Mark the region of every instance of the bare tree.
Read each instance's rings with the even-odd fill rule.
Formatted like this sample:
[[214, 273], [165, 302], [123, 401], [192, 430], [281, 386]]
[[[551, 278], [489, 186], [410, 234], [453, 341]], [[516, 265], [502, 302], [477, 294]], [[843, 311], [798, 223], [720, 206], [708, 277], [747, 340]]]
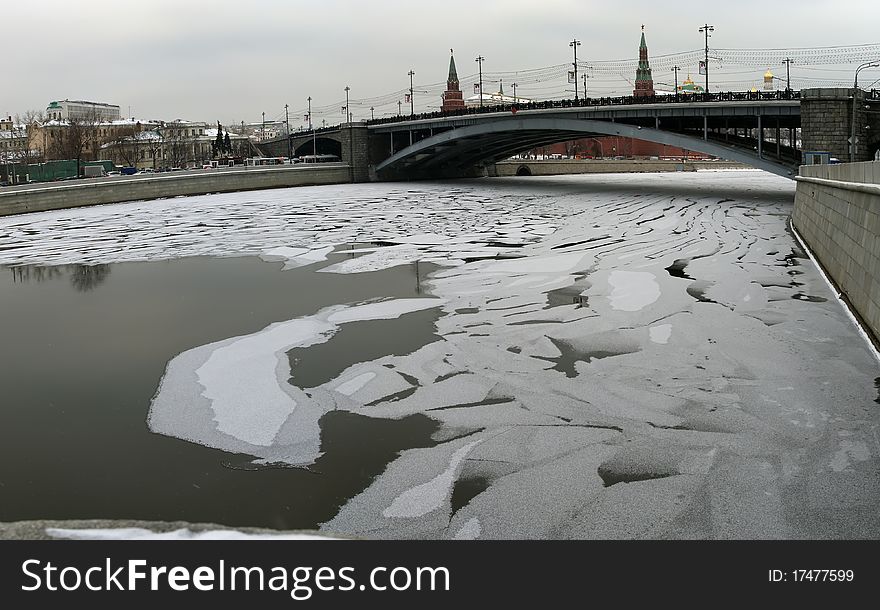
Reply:
[[183, 167], [185, 164], [189, 147], [187, 139], [180, 130], [171, 130], [165, 134], [164, 140], [166, 156], [170, 167]]
[[45, 122], [45, 115], [43, 111], [35, 110], [30, 110], [20, 114], [16, 114], [13, 126], [13, 137], [21, 139], [23, 143], [18, 155], [19, 162], [25, 165], [44, 161], [44, 156], [43, 151], [36, 147], [32, 141], [32, 137], [36, 127]]
[[127, 125], [116, 130], [115, 136], [110, 143], [121, 161], [127, 166], [132, 167], [136, 167], [138, 162], [139, 154], [142, 145], [139, 136], [141, 129], [140, 122], [132, 125]]
[[56, 130], [56, 135], [50, 144], [50, 157], [57, 159], [69, 159], [77, 161], [77, 175], [80, 174], [82, 161], [87, 160], [98, 149], [97, 132], [97, 118], [94, 112], [85, 117], [69, 118], [63, 126]]

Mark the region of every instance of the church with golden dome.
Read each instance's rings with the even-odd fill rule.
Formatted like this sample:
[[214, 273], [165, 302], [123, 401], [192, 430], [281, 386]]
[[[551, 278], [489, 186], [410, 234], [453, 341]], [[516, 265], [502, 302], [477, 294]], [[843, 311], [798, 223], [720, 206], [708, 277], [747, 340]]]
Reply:
[[695, 84], [690, 75], [689, 73], [684, 82], [679, 86], [677, 91], [678, 93], [689, 94], [703, 93], [705, 91], [703, 87]]

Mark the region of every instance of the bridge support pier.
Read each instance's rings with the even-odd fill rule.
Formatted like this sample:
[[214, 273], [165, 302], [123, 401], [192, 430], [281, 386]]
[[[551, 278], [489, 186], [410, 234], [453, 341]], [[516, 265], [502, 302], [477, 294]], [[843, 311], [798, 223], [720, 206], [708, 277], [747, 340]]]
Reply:
[[757, 117], [757, 133], [758, 136], [757, 141], [757, 153], [759, 158], [763, 158], [763, 138], [764, 136], [763, 131], [762, 120], [762, 116], [759, 114]]
[[[816, 88], [801, 90], [801, 118], [803, 145], [804, 151], [825, 151], [842, 161], [850, 161], [850, 140], [853, 124], [858, 138], [853, 151], [854, 161], [865, 161], [870, 160], [867, 135], [868, 116], [865, 110], [865, 94], [861, 89], [845, 88]], [[852, 114], [855, 109], [855, 122]]]

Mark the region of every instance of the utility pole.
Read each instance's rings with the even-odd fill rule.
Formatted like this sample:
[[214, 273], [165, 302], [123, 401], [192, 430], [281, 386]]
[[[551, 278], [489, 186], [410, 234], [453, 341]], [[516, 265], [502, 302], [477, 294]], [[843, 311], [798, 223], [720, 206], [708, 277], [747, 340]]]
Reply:
[[674, 73], [674, 92], [677, 96], [678, 94], [678, 73], [680, 69], [681, 68], [677, 66], [673, 66], [672, 70]]
[[583, 75], [582, 73], [582, 78], [584, 86], [584, 93], [583, 95], [584, 99], [587, 99], [587, 79], [589, 78], [588, 74], [584, 73]]
[[697, 30], [701, 33], [705, 33], [705, 93], [709, 94], [709, 75], [708, 52], [708, 39], [710, 36], [710, 32], [714, 31], [714, 26], [707, 24]]
[[289, 117], [288, 104], [285, 104], [286, 128], [287, 144], [288, 156], [288, 160], [290, 160], [292, 155], [291, 146]]
[[786, 64], [786, 70], [787, 74], [786, 83], [786, 90], [787, 92], [791, 91], [790, 72], [790, 65], [792, 61], [789, 57], [782, 61]]
[[262, 112], [261, 133], [260, 140], [261, 142], [265, 140], [265, 112]]
[[398, 101], [398, 116], [401, 116], [402, 112], [402, 103], [399, 99]]
[[371, 115], [371, 120], [374, 120], [374, 107], [372, 106], [370, 107]]
[[479, 105], [481, 109], [483, 105], [482, 77], [482, 62], [486, 59], [482, 56], [478, 56], [475, 60], [479, 66]]
[[312, 99], [310, 95], [307, 99], [308, 103], [308, 114], [309, 130], [312, 131], [313, 139], [313, 155], [316, 155], [316, 133], [313, 127], [312, 118], [311, 107], [311, 103]]
[[516, 96], [517, 83], [512, 83], [513, 92], [514, 102], [515, 104], [517, 101], [517, 94]]
[[410, 96], [411, 112], [411, 116], [414, 116], [414, 109], [413, 86], [413, 77], [415, 73], [412, 69], [408, 73], [410, 80]]
[[351, 121], [351, 115], [349, 103], [349, 96], [350, 86], [345, 86], [346, 100], [346, 111], [348, 114], [349, 119], [348, 126], [349, 130], [348, 137], [350, 146], [349, 157], [348, 161], [350, 169], [350, 177], [352, 182], [354, 182], [354, 170], [353, 147], [353, 137]]
[[573, 48], [574, 54], [574, 60], [573, 64], [574, 68], [574, 86], [575, 100], [579, 99], [578, 98], [577, 83], [577, 47], [581, 45], [581, 42], [574, 38], [568, 45]]

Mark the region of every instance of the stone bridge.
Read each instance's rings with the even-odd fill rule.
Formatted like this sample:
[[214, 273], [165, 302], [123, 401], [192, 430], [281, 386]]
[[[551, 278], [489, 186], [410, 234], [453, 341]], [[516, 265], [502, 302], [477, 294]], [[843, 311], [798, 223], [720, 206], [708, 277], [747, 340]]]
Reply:
[[[582, 137], [609, 135], [633, 138], [705, 153], [722, 159], [739, 162], [783, 176], [794, 177], [801, 162], [802, 151], [823, 151], [843, 161], [871, 159], [880, 145], [880, 116], [870, 109], [880, 110], [880, 93], [858, 90], [853, 104], [853, 89], [825, 89], [794, 92], [717, 94], [640, 99], [631, 97], [537, 102], [515, 107], [469, 109], [452, 114], [437, 113], [348, 124], [290, 135], [290, 145], [293, 155], [334, 154], [350, 165], [351, 181], [457, 177], [483, 175], [491, 165], [525, 150]], [[265, 155], [288, 155], [288, 141], [284, 138], [260, 145]], [[855, 151], [850, 151], [849, 141], [853, 130], [858, 135]]]

